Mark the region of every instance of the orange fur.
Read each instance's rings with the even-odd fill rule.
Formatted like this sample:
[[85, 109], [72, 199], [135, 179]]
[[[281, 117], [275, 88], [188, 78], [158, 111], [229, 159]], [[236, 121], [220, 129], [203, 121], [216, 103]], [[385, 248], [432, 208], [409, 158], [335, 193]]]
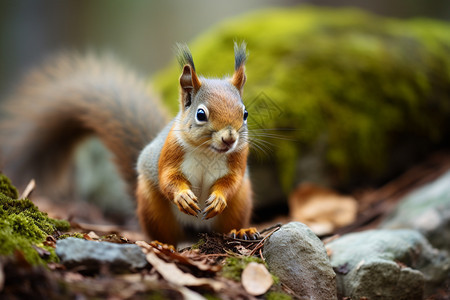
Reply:
[[211, 192], [217, 192], [223, 195], [227, 199], [232, 198], [236, 193], [242, 184], [243, 179], [247, 163], [248, 147], [246, 147], [238, 152], [234, 152], [230, 154], [228, 158], [229, 174], [217, 180], [213, 186]]
[[246, 80], [245, 69], [244, 65], [241, 65], [235, 72], [231, 80], [232, 84], [238, 89], [241, 94], [242, 94], [244, 83], [245, 85]]
[[216, 101], [214, 103], [210, 108], [210, 117], [212, 121], [212, 124], [215, 130], [219, 130], [229, 125], [230, 126], [235, 129], [238, 130], [242, 125], [243, 110], [239, 107], [236, 106], [233, 102], [236, 96], [230, 93], [229, 94], [222, 90], [218, 90], [211, 93]]
[[242, 228], [248, 226], [251, 214], [252, 204], [251, 184], [248, 178], [244, 178], [247, 160], [248, 151], [248, 147], [246, 147], [238, 152], [231, 153], [228, 158], [228, 161], [230, 173], [219, 179], [218, 179], [211, 189], [211, 193], [215, 193], [224, 197], [227, 206], [224, 210], [219, 212], [217, 226], [216, 224], [215, 230], [219, 232], [226, 233], [235, 228]]
[[[169, 243], [176, 244], [183, 236], [182, 230], [178, 224], [172, 212], [171, 207], [175, 194], [190, 187], [190, 183], [181, 172], [181, 166], [184, 154], [175, 137], [172, 130], [168, 136], [162, 150], [159, 162], [159, 188], [153, 183], [140, 176], [138, 180], [137, 196], [138, 202], [138, 214], [141, 226], [150, 237]], [[218, 179], [211, 189], [211, 193], [217, 193], [225, 198], [227, 205], [225, 209], [219, 213], [213, 229], [218, 232], [226, 233], [235, 228], [239, 229], [248, 226], [252, 208], [250, 180], [244, 177], [246, 167], [248, 151], [248, 146], [240, 151], [229, 154], [228, 161], [230, 172], [222, 178]]]
[[183, 150], [176, 140], [173, 128], [168, 135], [164, 145], [162, 149], [158, 165], [159, 173], [159, 184], [161, 192], [169, 199], [173, 199], [175, 194], [182, 190], [189, 189], [190, 185], [187, 179], [183, 175], [180, 167], [183, 160], [184, 154]]
[[198, 77], [195, 71], [192, 68], [191, 73], [192, 79], [192, 83], [194, 90], [199, 90], [201, 86], [201, 82]]
[[137, 200], [137, 213], [141, 227], [151, 238], [175, 245], [182, 235], [181, 230], [171, 210], [171, 204], [168, 200], [159, 190], [155, 183], [150, 182], [141, 175], [139, 175], [136, 194]]
[[248, 227], [250, 220], [252, 208], [252, 200], [251, 184], [249, 179], [245, 178], [241, 183], [238, 188], [234, 195], [227, 199], [227, 207], [222, 213], [217, 216], [218, 220], [214, 229], [215, 231], [223, 233], [227, 233], [234, 229], [240, 229], [246, 227]]

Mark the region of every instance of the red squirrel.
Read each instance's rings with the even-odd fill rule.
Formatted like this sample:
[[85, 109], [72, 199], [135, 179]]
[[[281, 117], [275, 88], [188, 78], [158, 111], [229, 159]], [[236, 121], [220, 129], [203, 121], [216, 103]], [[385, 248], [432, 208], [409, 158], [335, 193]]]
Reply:
[[170, 244], [191, 240], [197, 233], [213, 231], [250, 239], [259, 237], [255, 228], [248, 228], [252, 207], [252, 192], [247, 167], [249, 148], [247, 122], [248, 114], [242, 99], [243, 88], [246, 81], [245, 69], [246, 47], [243, 43], [235, 46], [235, 71], [231, 78], [211, 79], [198, 76], [190, 50], [184, 45], [178, 45], [178, 59], [182, 67], [182, 73], [179, 79], [180, 91], [180, 111], [174, 119], [168, 123], [167, 114], [155, 97], [149, 94], [144, 82], [121, 66], [111, 57], [101, 58], [94, 56], [61, 55], [53, 58], [29, 74], [4, 107], [7, 116], [0, 125], [3, 153], [5, 173], [15, 178], [36, 178], [38, 184], [55, 183], [60, 175], [67, 167], [76, 145], [87, 135], [95, 134], [115, 156], [114, 160], [123, 178], [137, 198], [137, 213], [142, 229], [152, 238]]

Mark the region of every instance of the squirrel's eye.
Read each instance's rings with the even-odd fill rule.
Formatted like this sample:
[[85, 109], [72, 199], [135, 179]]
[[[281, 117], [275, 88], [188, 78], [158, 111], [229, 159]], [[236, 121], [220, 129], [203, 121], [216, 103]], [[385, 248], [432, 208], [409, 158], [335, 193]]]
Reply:
[[248, 112], [245, 108], [244, 110], [243, 120], [246, 121], [247, 121], [248, 116]]
[[201, 108], [200, 107], [197, 111], [196, 116], [197, 121], [202, 122], [206, 122], [207, 120], [207, 116], [205, 110]]

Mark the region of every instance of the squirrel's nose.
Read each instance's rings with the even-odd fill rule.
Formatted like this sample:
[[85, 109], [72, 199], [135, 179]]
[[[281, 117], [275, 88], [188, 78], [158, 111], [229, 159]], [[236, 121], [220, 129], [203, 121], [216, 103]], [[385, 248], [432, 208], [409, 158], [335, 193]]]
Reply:
[[237, 140], [233, 137], [231, 136], [226, 138], [222, 137], [222, 142], [228, 146], [232, 146], [235, 142]]

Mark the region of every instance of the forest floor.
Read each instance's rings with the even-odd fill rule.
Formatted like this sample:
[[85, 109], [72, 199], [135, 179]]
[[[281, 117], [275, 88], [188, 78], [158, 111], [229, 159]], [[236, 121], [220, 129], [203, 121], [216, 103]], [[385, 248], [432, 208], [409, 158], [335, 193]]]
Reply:
[[[138, 244], [146, 254], [148, 265], [142, 269], [118, 273], [106, 265], [101, 265], [96, 268], [88, 268], [84, 265], [68, 267], [58, 263], [50, 263], [45, 266], [30, 266], [18, 250], [13, 257], [0, 257], [0, 299], [7, 299], [142, 299], [152, 297], [160, 299], [202, 299], [202, 297], [228, 299], [278, 299], [301, 298], [291, 290], [275, 279], [269, 280], [264, 272], [250, 271], [243, 273], [251, 261], [264, 262], [262, 249], [267, 238], [279, 228], [276, 223], [288, 223], [291, 219], [288, 215], [277, 216], [271, 221], [256, 225], [262, 233], [262, 238], [254, 241], [241, 240], [218, 234], [202, 235], [199, 244], [177, 251], [167, 245], [151, 242], [143, 242], [147, 239], [140, 232], [110, 225], [88, 224], [71, 222], [71, 233], [81, 234], [83, 239], [124, 244]], [[415, 189], [431, 181], [450, 169], [450, 154], [438, 153], [418, 164], [394, 180], [377, 189], [355, 192], [354, 196], [358, 201], [358, 210], [356, 219], [350, 224], [320, 238], [336, 238], [346, 233], [375, 228], [385, 215], [392, 211], [400, 198]], [[70, 208], [59, 207], [52, 211], [52, 206], [43, 199], [38, 200], [41, 210], [48, 212], [50, 216], [59, 215]], [[430, 299], [450, 299], [450, 291], [442, 287]]]

